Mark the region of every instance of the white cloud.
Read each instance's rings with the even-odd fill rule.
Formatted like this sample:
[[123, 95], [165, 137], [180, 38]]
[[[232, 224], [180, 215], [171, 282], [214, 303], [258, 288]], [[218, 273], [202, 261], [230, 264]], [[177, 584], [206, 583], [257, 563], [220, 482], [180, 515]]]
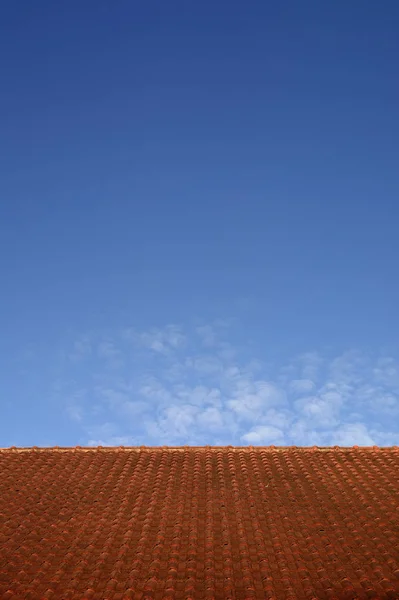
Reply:
[[314, 382], [308, 379], [293, 379], [289, 384], [289, 390], [293, 393], [298, 395], [310, 393], [315, 387]]
[[[85, 389], [76, 389], [69, 395], [67, 401], [65, 405], [65, 413], [67, 417], [74, 421], [78, 423], [83, 422], [84, 416], [84, 405], [87, 393]], [[61, 382], [57, 381], [55, 388], [57, 396], [62, 391], [62, 387]]]
[[334, 392], [328, 392], [317, 396], [306, 397], [295, 401], [294, 405], [301, 414], [311, 422], [314, 427], [329, 427], [338, 425], [340, 421], [340, 409], [342, 406], [343, 400], [341, 396]]
[[376, 441], [371, 436], [363, 423], [350, 423], [344, 424], [333, 434], [334, 443], [332, 444], [342, 446], [351, 446], [355, 445], [364, 446], [371, 446], [376, 445]]
[[204, 410], [197, 416], [200, 426], [204, 428], [208, 428], [212, 431], [217, 431], [223, 428], [225, 424], [225, 420], [222, 412], [218, 408], [214, 407], [209, 407]]
[[291, 410], [287, 409], [281, 409], [277, 410], [273, 408], [265, 411], [260, 420], [261, 423], [267, 424], [286, 431], [293, 420], [294, 416]]
[[398, 361], [391, 357], [381, 357], [378, 361], [376, 366], [373, 370], [374, 377], [378, 383], [384, 386], [389, 386], [399, 393], [399, 361]]
[[259, 425], [261, 426], [256, 426], [249, 432], [241, 436], [242, 441], [252, 445], [284, 445], [285, 436], [282, 430], [277, 428], [278, 427]]
[[167, 355], [184, 345], [186, 340], [180, 328], [174, 324], [170, 324], [164, 328], [153, 328], [148, 331], [140, 332], [133, 328], [126, 328], [122, 331], [121, 336], [122, 339], [129, 342], [138, 348], [147, 349], [159, 354]]
[[198, 356], [196, 357], [188, 357], [185, 363], [187, 367], [192, 369], [203, 375], [209, 375], [221, 373], [223, 369], [223, 362], [216, 356]]
[[176, 385], [174, 389], [175, 391], [175, 395], [180, 399], [190, 403], [195, 406], [205, 406], [209, 405], [220, 409], [222, 405], [220, 389], [215, 388], [211, 388], [204, 386], [199, 386], [191, 387], [184, 385]]
[[320, 446], [333, 445], [330, 441], [329, 433], [325, 431], [313, 429], [308, 420], [301, 418], [297, 418], [287, 430], [287, 435], [291, 445], [306, 446], [311, 446], [315, 445]]
[[369, 410], [374, 413], [399, 418], [399, 391], [394, 386], [393, 390], [387, 389], [381, 385], [363, 384], [356, 390], [356, 396], [361, 403]]
[[323, 358], [316, 352], [307, 352], [302, 354], [298, 357], [298, 361], [301, 366], [300, 374], [302, 379], [306, 379], [314, 381], [317, 381], [319, 376], [320, 370], [323, 364]]
[[108, 447], [131, 446], [136, 446], [137, 442], [134, 437], [124, 436], [111, 436], [106, 439], [92, 439], [88, 440], [87, 445], [96, 447], [99, 446]]
[[142, 344], [155, 352], [159, 352], [164, 354], [183, 345], [185, 341], [185, 337], [177, 326], [173, 325], [169, 325], [164, 329], [154, 329], [150, 331], [139, 334], [139, 338]]
[[182, 405], [173, 405], [163, 409], [159, 419], [159, 423], [162, 428], [170, 434], [172, 432], [179, 436], [189, 437], [190, 429], [194, 426], [197, 415], [199, 411], [199, 408], [189, 404], [184, 404]]
[[114, 343], [108, 340], [104, 340], [99, 343], [99, 344], [97, 348], [98, 354], [100, 357], [111, 358], [119, 357], [120, 355], [120, 351], [116, 348]]
[[115, 409], [122, 404], [123, 404], [129, 400], [129, 395], [116, 389], [98, 386], [96, 389], [98, 396], [102, 397], [105, 401], [111, 410]]
[[[83, 373], [76, 362], [71, 361], [63, 379], [64, 385], [58, 385], [57, 396], [64, 395], [68, 417], [80, 425], [89, 443], [119, 445], [124, 440], [131, 445], [229, 444], [322, 445], [383, 444], [397, 439], [395, 431], [388, 431], [389, 423], [399, 415], [399, 387], [397, 362], [391, 357], [376, 357], [352, 350], [332, 357], [324, 356], [317, 352], [306, 352], [288, 361], [288, 365], [266, 367], [258, 357], [249, 356], [249, 349], [233, 343], [230, 325], [213, 323], [188, 330], [175, 325], [144, 331], [129, 329], [98, 337], [82, 336], [69, 353], [81, 357], [91, 356], [90, 366]], [[103, 368], [104, 362], [119, 361], [118, 368]], [[100, 418], [103, 423], [97, 424], [89, 421]]]
[[121, 369], [124, 365], [124, 358], [122, 352], [116, 346], [115, 342], [105, 339], [99, 342], [96, 348], [98, 357], [104, 361], [106, 367], [113, 369]]
[[156, 402], [171, 403], [173, 396], [170, 391], [166, 388], [164, 384], [159, 381], [154, 377], [150, 377], [145, 379], [142, 386], [138, 390], [138, 394], [144, 398], [145, 398], [153, 403]]

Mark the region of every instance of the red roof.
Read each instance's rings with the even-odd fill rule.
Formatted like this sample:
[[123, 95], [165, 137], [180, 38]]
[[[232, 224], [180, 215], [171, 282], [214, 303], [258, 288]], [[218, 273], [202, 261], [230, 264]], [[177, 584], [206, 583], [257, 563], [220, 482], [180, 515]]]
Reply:
[[157, 600], [248, 599], [304, 600], [389, 598], [399, 600], [399, 448], [352, 448], [206, 447], [74, 448], [13, 448], [0, 450], [0, 599], [150, 599]]

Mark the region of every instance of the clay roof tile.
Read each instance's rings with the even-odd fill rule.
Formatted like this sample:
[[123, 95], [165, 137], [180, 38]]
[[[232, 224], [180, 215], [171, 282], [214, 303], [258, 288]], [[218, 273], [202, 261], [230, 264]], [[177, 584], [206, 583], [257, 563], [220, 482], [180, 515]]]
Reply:
[[153, 600], [249, 599], [299, 600], [388, 598], [399, 600], [399, 447], [367, 447], [218, 447], [209, 446], [197, 447], [104, 447], [0, 448], [0, 599], [19, 600], [59, 599], [80, 600], [146, 598]]

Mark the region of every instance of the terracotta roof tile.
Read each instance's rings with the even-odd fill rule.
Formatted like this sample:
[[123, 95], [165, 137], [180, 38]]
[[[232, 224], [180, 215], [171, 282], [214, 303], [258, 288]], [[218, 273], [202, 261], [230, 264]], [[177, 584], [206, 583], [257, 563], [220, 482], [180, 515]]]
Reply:
[[247, 600], [251, 599], [302, 600], [399, 599], [399, 448], [210, 447], [143, 447], [135, 448], [0, 448], [0, 598], [12, 600], [64, 599], [69, 600], [168, 600]]

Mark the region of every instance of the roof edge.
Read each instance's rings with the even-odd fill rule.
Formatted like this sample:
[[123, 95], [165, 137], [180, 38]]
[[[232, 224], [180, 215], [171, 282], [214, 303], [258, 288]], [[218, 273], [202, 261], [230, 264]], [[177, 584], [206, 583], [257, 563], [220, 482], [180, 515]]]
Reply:
[[61, 447], [57, 446], [45, 447], [31, 446], [33, 447], [19, 447], [13, 446], [0, 448], [0, 453], [9, 452], [74, 452], [78, 451], [85, 452], [92, 452], [99, 451], [103, 452], [146, 451], [176, 451], [184, 452], [189, 450], [204, 451], [214, 450], [235, 452], [236, 451], [245, 452], [254, 451], [269, 451], [273, 452], [284, 451], [332, 451], [336, 452], [347, 451], [355, 451], [359, 450], [364, 451], [386, 451], [399, 452], [399, 446], [360, 446], [356, 445], [352, 446], [328, 446], [324, 447], [314, 446], [238, 446], [213, 446], [209, 445], [203, 446], [143, 446], [79, 446]]

